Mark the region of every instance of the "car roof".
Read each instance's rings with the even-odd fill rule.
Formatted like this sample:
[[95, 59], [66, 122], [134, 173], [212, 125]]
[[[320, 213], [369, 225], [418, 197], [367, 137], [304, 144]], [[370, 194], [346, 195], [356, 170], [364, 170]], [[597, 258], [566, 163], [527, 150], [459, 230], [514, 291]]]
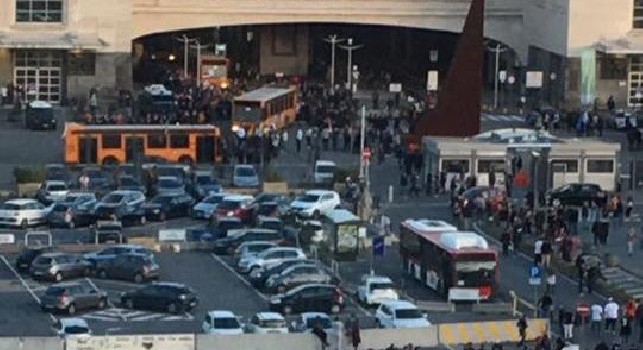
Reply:
[[208, 176], [212, 176], [212, 172], [211, 171], [203, 170], [196, 170], [192, 173], [196, 176], [203, 176], [207, 175]]
[[236, 316], [232, 311], [224, 310], [212, 310], [207, 312], [208, 315], [212, 318], [236, 318]]
[[15, 199], [11, 199], [5, 202], [5, 203], [10, 204], [15, 204], [20, 205], [32, 203], [36, 203], [38, 201], [34, 199], [24, 198], [17, 198]]
[[276, 312], [259, 312], [255, 315], [261, 320], [270, 319], [274, 319], [285, 320], [283, 316], [280, 313]]
[[335, 286], [330, 284], [314, 283], [311, 283], [307, 284], [303, 284], [296, 287], [290, 290], [287, 294], [290, 293], [295, 293], [307, 288], [314, 287], [326, 287], [330, 289], [334, 289], [337, 287]]
[[67, 193], [66, 196], [76, 197], [77, 196], [89, 196], [87, 195], [95, 196], [95, 193], [86, 191], [71, 191]]
[[335, 191], [325, 190], [310, 190], [305, 192], [306, 195], [316, 195], [318, 196], [328, 194], [333, 194], [337, 193]]
[[174, 180], [178, 181], [179, 180], [177, 176], [162, 176], [158, 177], [159, 182], [161, 180]]
[[45, 183], [47, 185], [65, 185], [66, 187], [66, 182], [61, 180], [45, 180], [44, 184]]
[[242, 246], [251, 246], [258, 245], [256, 246], [264, 245], [268, 245], [273, 246], [277, 245], [273, 242], [269, 241], [248, 241], [240, 244], [240, 248]]
[[383, 276], [370, 276], [366, 278], [366, 281], [372, 283], [392, 283], [392, 281], [390, 278]]
[[390, 299], [392, 300], [387, 300], [382, 302], [382, 304], [393, 310], [404, 309], [418, 309], [416, 305], [408, 301], [404, 300], [398, 300]]
[[78, 282], [68, 281], [70, 282], [65, 282], [57, 283], [49, 285], [49, 288], [56, 287], [61, 288], [65, 288], [73, 286], [78, 286], [81, 284]]
[[218, 192], [207, 196], [207, 197], [204, 198], [204, 200], [208, 198], [215, 197], [221, 197], [225, 198], [226, 197], [233, 196], [236, 194], [223, 192]]
[[[181, 283], [165, 281], [157, 281], [159, 282], [155, 282], [152, 284], [151, 285], [159, 286], [163, 286], [181, 288], [188, 288], [187, 285]], [[142, 254], [137, 254], [138, 255], [140, 255], [147, 256]]]
[[257, 217], [258, 221], [265, 222], [282, 222], [282, 220], [280, 218], [274, 217], [263, 216], [259, 216]]
[[64, 253], [60, 252], [48, 252], [50, 253], [45, 253], [40, 255], [40, 257], [47, 257], [51, 258], [60, 256], [71, 255], [71, 254]]
[[336, 165], [335, 162], [328, 160], [318, 160], [315, 162], [315, 166], [321, 165], [324, 166], [334, 166]]
[[323, 318], [330, 319], [330, 317], [327, 313], [321, 312], [302, 312], [300, 316], [301, 316], [302, 320], [307, 321], [308, 319]]
[[229, 195], [231, 196], [227, 196], [222, 200], [227, 201], [231, 201], [238, 202], [250, 200], [254, 200], [254, 197], [253, 197], [249, 195]]
[[112, 247], [116, 248], [120, 248], [135, 249], [149, 249], [141, 245], [129, 244], [118, 244], [110, 247], [104, 248], [107, 249]]
[[254, 166], [245, 164], [238, 164], [234, 166], [236, 167], [234, 168], [250, 168], [254, 169]]
[[141, 191], [131, 190], [115, 190], [117, 191], [112, 191], [107, 194], [113, 194], [126, 195], [131, 194], [142, 194], [142, 192]]
[[217, 219], [218, 224], [219, 223], [224, 222], [237, 222], [241, 223], [241, 219], [237, 217], [221, 217]]
[[85, 319], [78, 317], [69, 317], [65, 318], [61, 318], [59, 319], [59, 323], [63, 326], [79, 326], [88, 328], [88, 325]]

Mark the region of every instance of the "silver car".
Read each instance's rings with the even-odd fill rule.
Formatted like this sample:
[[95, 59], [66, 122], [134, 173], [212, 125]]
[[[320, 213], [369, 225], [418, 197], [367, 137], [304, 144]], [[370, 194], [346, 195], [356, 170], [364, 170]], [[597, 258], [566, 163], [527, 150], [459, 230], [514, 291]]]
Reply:
[[179, 178], [171, 176], [162, 176], [158, 178], [157, 189], [157, 195], [182, 195], [186, 193], [185, 188], [185, 184]]
[[74, 315], [78, 310], [85, 309], [103, 309], [107, 306], [108, 298], [107, 293], [96, 289], [87, 283], [79, 283], [72, 282], [68, 283], [61, 283], [52, 285], [48, 287], [44, 295], [40, 299], [42, 311], [62, 311], [66, 312], [70, 315]]
[[59, 282], [65, 279], [83, 277], [89, 276], [91, 272], [91, 267], [90, 263], [84, 260], [82, 256], [74, 254], [60, 253], [47, 253], [39, 256], [33, 261], [30, 270], [31, 277], [37, 280], [52, 280]]
[[237, 187], [255, 187], [259, 185], [259, 179], [256, 171], [254, 167], [250, 165], [235, 165], [233, 175], [233, 185]]

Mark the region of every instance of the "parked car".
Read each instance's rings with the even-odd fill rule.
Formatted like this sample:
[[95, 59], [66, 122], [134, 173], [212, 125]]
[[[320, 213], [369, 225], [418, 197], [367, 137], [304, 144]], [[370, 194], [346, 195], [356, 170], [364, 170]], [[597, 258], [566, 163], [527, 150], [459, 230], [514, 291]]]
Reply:
[[66, 182], [61, 180], [47, 180], [42, 183], [36, 195], [36, 199], [45, 205], [51, 204], [55, 202], [63, 200], [69, 191], [68, 187]]
[[392, 300], [381, 303], [375, 314], [376, 322], [379, 328], [421, 328], [430, 327], [431, 323], [427, 320], [427, 316], [422, 313], [415, 305], [407, 301], [401, 300]]
[[50, 207], [47, 217], [47, 222], [49, 226], [73, 228], [77, 227], [90, 225], [95, 219], [91, 213], [93, 211], [97, 201], [95, 194], [90, 192], [69, 192], [62, 201], [54, 204]]
[[285, 318], [280, 313], [274, 312], [259, 312], [251, 318], [246, 326], [248, 333], [261, 334], [288, 334], [289, 330]]
[[302, 312], [297, 318], [293, 331], [297, 332], [310, 333], [317, 326], [321, 327], [327, 334], [334, 332], [332, 321], [330, 317], [327, 313], [321, 312]]
[[336, 166], [334, 162], [329, 160], [317, 160], [314, 165], [313, 174], [314, 184], [332, 184], [335, 176]]
[[12, 227], [17, 227], [25, 229], [31, 226], [34, 226], [42, 224], [46, 222], [46, 217], [49, 211], [43, 204], [34, 199], [13, 199], [5, 202], [0, 205], [0, 225]]
[[277, 264], [284, 259], [299, 258], [303, 259], [307, 257], [300, 248], [288, 247], [276, 247], [272, 248], [269, 248], [258, 254], [239, 261], [238, 265], [239, 269], [242, 273], [249, 273], [253, 270], [260, 269], [265, 266]]
[[278, 275], [271, 275], [266, 281], [265, 286], [267, 291], [274, 293], [283, 293], [299, 285], [312, 284], [331, 284], [334, 279], [317, 266], [313, 265], [296, 265], [288, 268], [283, 271]]
[[239, 317], [234, 314], [233, 312], [225, 310], [216, 310], [212, 311], [208, 311], [202, 324], [202, 329], [203, 333], [211, 335], [238, 335], [244, 333], [243, 327], [239, 322]]
[[245, 227], [239, 218], [235, 217], [221, 217], [216, 220], [214, 230], [214, 235], [217, 239], [220, 238], [226, 237], [231, 234], [237, 232], [241, 231], [237, 231]]
[[220, 193], [213, 194], [205, 198], [200, 202], [196, 204], [193, 208], [192, 214], [194, 219], [210, 219], [211, 216], [215, 214], [217, 206], [225, 198], [232, 195], [228, 193]]
[[98, 261], [96, 267], [98, 277], [102, 279], [117, 279], [130, 280], [136, 283], [141, 283], [148, 280], [154, 279], [158, 279], [160, 274], [160, 268], [152, 255], [143, 253], [125, 253], [119, 255], [113, 259]]
[[91, 272], [91, 265], [79, 255], [63, 253], [46, 253], [40, 255], [34, 259], [30, 268], [30, 273], [33, 279], [40, 280], [53, 280], [57, 282], [70, 278], [85, 277], [89, 276]]
[[255, 169], [252, 165], [246, 165], [240, 164], [234, 166], [233, 173], [233, 186], [238, 187], [255, 187], [259, 186], [259, 179], [257, 173]]
[[586, 203], [590, 204], [590, 203], [594, 202], [600, 207], [607, 202], [607, 195], [598, 184], [592, 184], [570, 183], [553, 190], [548, 196], [548, 200], [549, 204], [560, 206], [582, 206]]
[[87, 337], [87, 341], [92, 333], [87, 323], [83, 318], [74, 317], [72, 318], [64, 318], [58, 319], [55, 323], [54, 328], [57, 334], [61, 338], [74, 337], [78, 337], [83, 338]]
[[183, 183], [182, 179], [176, 177], [170, 176], [160, 176], [156, 185], [156, 195], [182, 195], [186, 194], [185, 188], [185, 184]]
[[45, 168], [45, 180], [55, 180], [64, 181], [68, 185], [69, 180], [66, 168], [64, 164], [55, 163], [45, 164], [44, 170]]
[[216, 217], [238, 217], [243, 222], [247, 224], [253, 222], [256, 209], [253, 196], [243, 195], [233, 195], [224, 198], [217, 206], [216, 211]]
[[49, 253], [53, 252], [53, 248], [48, 246], [40, 246], [38, 247], [23, 247], [20, 251], [15, 263], [16, 269], [19, 272], [27, 272], [29, 271], [33, 261], [40, 255], [45, 253]]
[[268, 268], [264, 267], [263, 269], [255, 270], [249, 274], [248, 279], [255, 287], [265, 287], [265, 281], [272, 276], [278, 275], [283, 271], [292, 266], [305, 265], [313, 266], [317, 266], [315, 261], [310, 259], [305, 259], [295, 258], [293, 259], [286, 259], [282, 260], [279, 264], [274, 265]]
[[287, 314], [314, 311], [326, 312], [331, 313], [336, 313], [342, 310], [345, 306], [345, 302], [343, 292], [336, 286], [324, 284], [309, 284], [299, 286], [283, 294], [279, 294], [270, 298], [270, 310], [281, 312]]
[[273, 242], [255, 241], [248, 241], [250, 242], [245, 242], [240, 245], [235, 250], [234, 255], [235, 259], [240, 260], [248, 259], [255, 256], [263, 251], [277, 246], [277, 244]]
[[257, 195], [255, 200], [257, 203], [274, 202], [282, 204], [283, 203], [288, 203], [289, 200], [287, 195], [279, 193], [261, 192], [263, 193], [261, 193]]
[[110, 181], [108, 173], [99, 167], [93, 166], [85, 166], [82, 171], [81, 176], [84, 175], [89, 178], [89, 190], [99, 190], [104, 188], [110, 185]]
[[124, 223], [144, 224], [146, 223], [146, 219], [144, 211], [141, 206], [145, 201], [145, 197], [143, 193], [138, 191], [112, 191], [102, 198], [100, 202], [96, 205], [94, 213], [97, 220], [112, 220], [116, 219]]
[[121, 293], [120, 300], [122, 306], [128, 309], [138, 309], [162, 311], [174, 314], [191, 311], [196, 308], [198, 301], [198, 297], [190, 288], [183, 284], [164, 282], [151, 284], [135, 290]]
[[322, 190], [309, 190], [311, 191], [306, 191], [304, 195], [295, 199], [290, 205], [291, 210], [296, 214], [303, 217], [313, 217], [318, 218], [326, 212], [337, 208], [342, 204], [338, 193], [334, 191]]
[[368, 306], [372, 305], [376, 305], [388, 300], [396, 300], [400, 298], [391, 279], [387, 277], [371, 275], [366, 275], [362, 277], [362, 282], [358, 288], [357, 297], [359, 302]]
[[43, 311], [61, 312], [65, 312], [73, 316], [79, 310], [96, 309], [103, 310], [107, 305], [108, 301], [108, 297], [107, 293], [96, 289], [88, 283], [78, 283], [73, 282], [69, 283], [60, 283], [49, 286], [40, 300], [40, 306]]
[[190, 194], [196, 198], [202, 199], [209, 196], [221, 191], [221, 186], [217, 180], [217, 179], [213, 177], [209, 171], [196, 171], [193, 175], [193, 180], [189, 186], [190, 190]]
[[300, 232], [301, 243], [306, 245], [316, 243], [320, 243], [326, 241], [327, 237], [324, 233], [323, 225], [320, 221], [316, 220], [307, 220], [301, 223], [301, 234]]
[[99, 244], [108, 243], [123, 244], [127, 243], [127, 237], [123, 230], [122, 223], [119, 221], [97, 221], [95, 225], [91, 227], [90, 232], [92, 234], [94, 243]]
[[255, 198], [255, 202], [258, 204], [257, 215], [268, 216], [281, 216], [287, 214], [290, 209], [290, 198], [284, 194], [270, 193], [262, 193]]
[[99, 264], [109, 260], [113, 260], [120, 255], [129, 253], [136, 254], [141, 254], [151, 256], [153, 255], [153, 252], [149, 249], [145, 247], [138, 245], [122, 244], [111, 246], [98, 251], [85, 254], [84, 259], [91, 263], [95, 267]]
[[138, 180], [134, 176], [130, 175], [121, 175], [118, 180], [118, 185], [117, 190], [124, 191], [138, 191], [144, 193], [147, 191], [146, 187]]
[[163, 194], [158, 195], [148, 202], [142, 205], [142, 207], [148, 220], [164, 221], [169, 218], [185, 217], [189, 217], [195, 200], [190, 196], [186, 194], [175, 195], [171, 194]]
[[217, 254], [226, 254], [231, 255], [238, 246], [244, 242], [251, 241], [270, 241], [280, 245], [283, 241], [283, 235], [277, 231], [261, 229], [242, 229], [234, 234], [219, 239], [214, 242], [214, 252]]

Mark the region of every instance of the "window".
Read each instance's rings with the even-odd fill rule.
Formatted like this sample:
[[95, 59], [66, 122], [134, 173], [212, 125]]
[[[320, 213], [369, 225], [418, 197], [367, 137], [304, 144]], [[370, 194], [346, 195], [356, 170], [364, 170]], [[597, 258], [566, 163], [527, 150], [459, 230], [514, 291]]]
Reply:
[[189, 148], [190, 144], [189, 135], [187, 134], [171, 134], [170, 137], [170, 147], [173, 148]]
[[16, 22], [62, 22], [63, 0], [16, 0], [16, 12], [15, 14]]
[[633, 13], [633, 28], [637, 29], [639, 28], [643, 28], [643, 0], [634, 0]]
[[147, 147], [150, 148], [165, 148], [166, 146], [166, 138], [165, 134], [161, 133], [157, 134], [149, 134], [147, 137]]
[[612, 160], [593, 160], [589, 159], [588, 161], [587, 159], [587, 172], [590, 173], [613, 173], [614, 169], [614, 161]]
[[627, 57], [616, 57], [612, 55], [599, 55], [600, 69], [600, 78], [607, 80], [617, 80], [621, 79], [623, 80], [627, 78], [628, 65], [628, 61]]
[[488, 173], [492, 171], [497, 172], [502, 172], [504, 168], [505, 162], [504, 160], [478, 160], [478, 168], [477, 172], [480, 173]]
[[67, 71], [69, 75], [74, 76], [95, 76], [95, 61], [96, 57], [94, 53], [88, 52], [84, 52], [79, 54], [71, 54], [68, 56], [67, 67]]
[[107, 133], [102, 135], [102, 148], [111, 149], [120, 149], [121, 147], [121, 139], [120, 134], [112, 133], [114, 134]]
[[442, 164], [441, 170], [447, 173], [470, 173], [470, 168], [469, 160], [463, 159], [465, 160], [444, 159], [446, 160], [442, 160]]
[[553, 174], [554, 173], [577, 173], [578, 171], [578, 160], [574, 160], [556, 159], [557, 160], [552, 160], [551, 165]]

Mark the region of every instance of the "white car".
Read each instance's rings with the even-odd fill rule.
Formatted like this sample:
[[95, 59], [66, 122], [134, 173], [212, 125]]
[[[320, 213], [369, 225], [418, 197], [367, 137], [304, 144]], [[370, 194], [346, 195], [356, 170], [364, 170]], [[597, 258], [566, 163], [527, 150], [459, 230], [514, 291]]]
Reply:
[[202, 324], [202, 330], [204, 334], [215, 335], [238, 335], [243, 334], [243, 326], [239, 323], [239, 319], [235, 314], [230, 311], [220, 310], [208, 311]]
[[91, 331], [86, 321], [82, 318], [72, 317], [74, 318], [62, 318], [57, 321], [54, 327], [58, 336], [62, 338], [73, 337], [87, 337], [91, 336]]
[[358, 302], [368, 305], [376, 305], [387, 301], [400, 299], [391, 279], [386, 277], [371, 275], [367, 275], [362, 278], [362, 283], [358, 288]]
[[223, 201], [224, 198], [229, 196], [233, 194], [227, 193], [217, 193], [209, 196], [205, 198], [200, 202], [196, 204], [193, 208], [193, 218], [198, 219], [208, 219], [214, 215], [216, 209], [218, 204]]
[[47, 208], [35, 199], [13, 199], [5, 202], [0, 205], [0, 224], [5, 226], [26, 228], [44, 223], [49, 212]]
[[333, 323], [329, 315], [323, 312], [303, 312], [294, 323], [294, 329], [299, 332], [310, 333], [316, 325], [318, 322], [322, 329], [328, 334], [334, 332]]
[[285, 247], [273, 247], [265, 250], [255, 256], [240, 260], [238, 265], [239, 269], [242, 273], [249, 273], [253, 270], [259, 270], [267, 266], [276, 264], [286, 259], [291, 259], [296, 258], [305, 259], [306, 257], [301, 248]]
[[421, 328], [430, 327], [431, 325], [426, 316], [413, 304], [407, 301], [401, 300], [392, 300], [381, 303], [375, 314], [376, 322], [377, 326], [381, 328]]
[[335, 191], [323, 190], [309, 190], [311, 191], [306, 191], [304, 195], [295, 199], [290, 206], [292, 211], [298, 215], [304, 217], [319, 217], [327, 211], [335, 209], [339, 207], [341, 203], [340, 195]]
[[277, 243], [266, 241], [247, 241], [249, 242], [244, 242], [235, 249], [234, 256], [239, 258], [239, 260], [247, 260], [256, 256], [263, 251], [268, 250], [266, 249], [277, 247]]
[[285, 318], [279, 313], [275, 312], [259, 312], [251, 318], [250, 322], [247, 324], [246, 328], [249, 333], [262, 334], [288, 334], [289, 330], [287, 326]]
[[336, 165], [333, 161], [325, 160], [316, 160], [313, 171], [314, 184], [324, 184], [333, 183], [334, 178], [336, 169]]
[[259, 179], [256, 171], [254, 167], [250, 165], [235, 165], [233, 172], [233, 186], [238, 187], [255, 187], [259, 185]]
[[69, 190], [65, 181], [57, 180], [48, 180], [41, 184], [41, 185], [37, 195], [38, 199], [43, 203], [47, 204], [60, 201], [64, 199], [67, 194], [68, 194]]

